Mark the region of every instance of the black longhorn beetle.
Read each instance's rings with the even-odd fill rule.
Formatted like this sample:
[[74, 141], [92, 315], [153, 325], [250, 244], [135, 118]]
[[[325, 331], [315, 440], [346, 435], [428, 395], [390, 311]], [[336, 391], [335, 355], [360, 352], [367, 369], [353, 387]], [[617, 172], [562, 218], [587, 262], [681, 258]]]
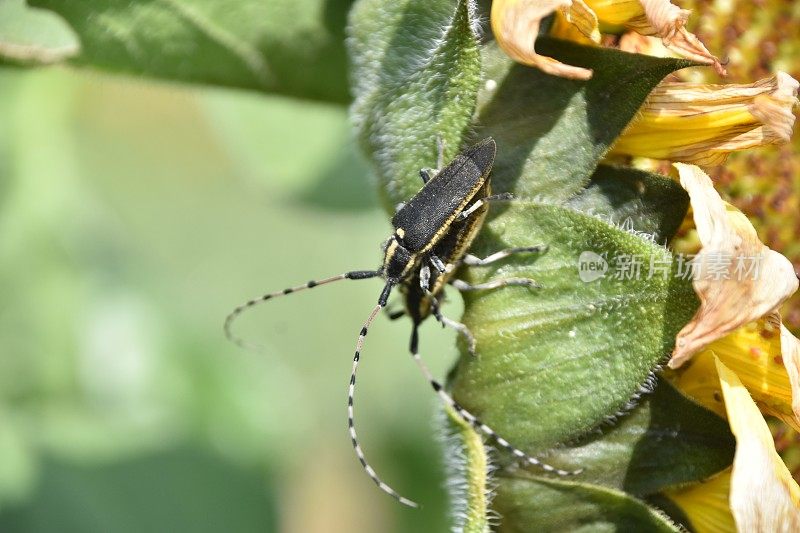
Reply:
[[543, 246], [513, 248], [497, 252], [483, 259], [466, 253], [481, 227], [491, 201], [512, 199], [510, 194], [491, 195], [490, 174], [496, 151], [495, 140], [487, 138], [458, 155], [442, 169], [442, 145], [439, 146], [439, 171], [424, 169], [419, 172], [424, 185], [406, 204], [400, 205], [392, 220], [394, 231], [384, 245], [383, 265], [377, 270], [353, 271], [268, 294], [251, 300], [234, 309], [226, 318], [224, 328], [227, 338], [243, 347], [246, 343], [231, 333], [231, 324], [244, 310], [269, 299], [345, 279], [358, 280], [379, 277], [386, 281], [376, 305], [361, 328], [356, 345], [348, 391], [348, 426], [354, 450], [365, 471], [379, 488], [407, 506], [417, 507], [416, 503], [403, 497], [382, 481], [368, 463], [358, 442], [354, 425], [353, 404], [357, 370], [368, 329], [379, 312], [386, 307], [392, 289], [397, 285], [404, 298], [405, 310], [389, 316], [395, 319], [408, 313], [413, 323], [410, 347], [411, 356], [438, 396], [469, 424], [520, 460], [561, 476], [576, 474], [581, 471], [565, 471], [549, 465], [516, 448], [456, 402], [434, 378], [418, 352], [418, 325], [431, 314], [443, 325], [453, 328], [466, 338], [470, 353], [475, 352], [475, 339], [466, 326], [442, 315], [439, 308], [444, 295], [444, 288], [447, 283], [461, 291], [486, 290], [515, 285], [535, 288], [540, 286], [533, 280], [521, 278], [501, 279], [474, 285], [453, 278], [454, 273], [460, 265], [483, 266], [517, 253], [543, 251]]

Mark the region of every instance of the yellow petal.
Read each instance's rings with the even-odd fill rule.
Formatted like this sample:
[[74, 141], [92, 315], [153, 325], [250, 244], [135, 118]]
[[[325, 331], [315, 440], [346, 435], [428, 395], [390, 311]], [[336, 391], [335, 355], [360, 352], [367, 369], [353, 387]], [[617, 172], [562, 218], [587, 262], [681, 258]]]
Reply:
[[574, 41], [586, 44], [596, 44], [600, 43], [601, 37], [598, 20], [595, 14], [587, 5], [583, 0], [573, 0], [571, 4], [568, 8], [562, 8], [556, 11], [556, 16], [553, 25], [550, 30], [550, 35], [561, 39]]
[[588, 5], [595, 13], [598, 19], [607, 25], [618, 26], [624, 25], [628, 22], [639, 18], [645, 15], [643, 4], [640, 0], [586, 0]]
[[780, 418], [800, 432], [800, 418], [793, 410], [793, 388], [782, 355], [782, 343], [780, 318], [772, 316], [742, 326], [730, 334], [712, 343], [704, 353], [713, 354], [724, 364], [736, 373], [762, 412]]
[[700, 300], [700, 307], [690, 322], [678, 334], [669, 367], [676, 368], [700, 350], [743, 325], [766, 315], [774, 310], [798, 289], [798, 280], [791, 263], [783, 256], [761, 243], [754, 229], [745, 216], [722, 200], [707, 175], [695, 166], [676, 163], [681, 184], [689, 194], [696, 228], [703, 248], [692, 262], [694, 271], [693, 286]]
[[705, 481], [682, 488], [665, 491], [665, 495], [679, 506], [691, 523], [696, 533], [736, 533], [736, 528], [733, 516], [731, 512], [728, 499], [730, 490], [731, 474], [729, 469]]
[[535, 40], [539, 30], [541, 20], [558, 9], [564, 9], [569, 10], [572, 5], [572, 0], [497, 0], [492, 3], [491, 14], [491, 25], [496, 39], [501, 48], [514, 60], [525, 65], [536, 67], [549, 74], [566, 78], [584, 80], [591, 78], [593, 72], [589, 69], [567, 65], [547, 56], [541, 56], [535, 52]]
[[678, 7], [668, 0], [586, 0], [587, 4], [596, 14], [601, 25], [622, 26], [644, 35], [654, 35], [660, 37], [664, 45], [683, 57], [705, 64], [713, 65], [720, 75], [724, 75], [725, 71], [718, 59], [710, 53], [697, 37], [684, 28], [691, 12]]
[[713, 352], [704, 350], [697, 354], [688, 362], [676, 371], [665, 370], [665, 376], [684, 394], [725, 419], [726, 412], [717, 375]]
[[800, 341], [781, 323], [780, 330], [781, 352], [782, 362], [786, 369], [792, 390], [792, 409], [795, 420], [800, 419]]
[[663, 82], [652, 91], [637, 117], [626, 129], [612, 148], [611, 153], [671, 160], [707, 166], [722, 164], [730, 152], [764, 145], [785, 143], [790, 140], [795, 118], [791, 111], [797, 102], [798, 82], [786, 73], [779, 73], [751, 84], [714, 85], [676, 82]]
[[736, 438], [737, 444], [731, 479], [730, 505], [739, 531], [758, 532], [800, 531], [800, 489], [776, 451], [771, 433], [757, 406], [736, 374], [717, 359], [716, 364], [731, 429]]
[[677, 371], [667, 372], [666, 377], [686, 395], [725, 418], [726, 413], [717, 376], [715, 357], [736, 373], [762, 412], [777, 417], [800, 433], [800, 371], [800, 342], [781, 323], [781, 317], [777, 312], [743, 326], [730, 334], [713, 342], [705, 349], [695, 355]]

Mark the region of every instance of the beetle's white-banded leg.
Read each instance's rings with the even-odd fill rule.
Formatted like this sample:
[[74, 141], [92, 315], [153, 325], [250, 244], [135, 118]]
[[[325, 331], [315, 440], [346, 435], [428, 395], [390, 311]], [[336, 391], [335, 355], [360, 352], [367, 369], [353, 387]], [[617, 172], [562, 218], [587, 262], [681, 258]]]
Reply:
[[430, 267], [425, 263], [420, 269], [420, 287], [430, 300], [431, 312], [438, 322], [442, 323], [443, 328], [445, 325], [443, 321], [439, 306], [439, 303], [437, 299], [430, 290]]
[[539, 467], [545, 471], [562, 476], [575, 475], [581, 473], [582, 469], [571, 471], [564, 470], [550, 465], [530, 455], [515, 447], [459, 404], [446, 392], [441, 384], [434, 378], [429, 369], [419, 355], [417, 327], [414, 327], [410, 344], [410, 353], [422, 374], [442, 401], [453, 409], [459, 416], [476, 430], [485, 435], [522, 462]]
[[459, 291], [467, 291], [490, 290], [510, 286], [522, 286], [530, 288], [543, 288], [539, 283], [532, 279], [524, 278], [504, 278], [473, 285], [458, 279], [453, 280], [449, 283]]
[[547, 245], [536, 245], [538, 246], [520, 247], [515, 247], [502, 250], [494, 253], [484, 258], [480, 258], [471, 254], [467, 254], [461, 259], [460, 263], [470, 266], [486, 266], [503, 259], [516, 254], [527, 253], [540, 253], [547, 250]]
[[437, 169], [425, 168], [420, 169], [419, 174], [424, 185], [437, 174], [445, 165], [444, 158], [444, 153], [445, 145], [441, 135], [437, 135]]
[[430, 275], [431, 277], [430, 267], [425, 263], [420, 269], [420, 287], [426, 294], [430, 295]]
[[441, 275], [447, 271], [447, 267], [444, 263], [439, 257], [434, 254], [430, 254], [429, 258], [430, 262]]
[[505, 192], [503, 193], [499, 193], [487, 196], [482, 199], [485, 202], [503, 201], [507, 201], [514, 200], [515, 198], [514, 194], [509, 192]]
[[476, 211], [483, 205], [484, 201], [482, 200], [478, 200], [460, 212], [457, 217], [458, 220], [464, 220], [470, 216], [470, 215]]
[[[430, 277], [430, 268], [425, 264], [421, 269], [420, 274], [420, 284], [422, 289], [431, 300], [431, 311], [435, 318], [441, 323], [443, 327], [448, 327], [456, 331], [465, 338], [470, 355], [474, 356], [476, 352], [476, 340], [474, 336], [467, 326], [459, 322], [444, 316], [441, 312], [438, 301], [430, 291], [429, 287]], [[440, 273], [444, 273], [448, 267], [436, 256], [431, 253], [430, 261]]]
[[462, 323], [449, 318], [448, 316], [441, 315], [442, 324], [454, 330], [464, 337], [465, 341], [466, 341], [469, 354], [474, 357], [476, 354], [477, 342], [474, 336], [467, 326]]

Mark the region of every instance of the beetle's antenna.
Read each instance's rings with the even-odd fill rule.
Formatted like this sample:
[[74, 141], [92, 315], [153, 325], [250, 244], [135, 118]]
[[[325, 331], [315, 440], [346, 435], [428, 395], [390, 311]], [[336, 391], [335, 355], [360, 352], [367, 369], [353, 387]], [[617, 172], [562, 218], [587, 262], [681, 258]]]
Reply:
[[357, 371], [365, 338], [372, 323], [381, 310], [385, 306], [393, 283], [387, 283], [379, 299], [378, 303], [372, 311], [360, 331], [357, 341], [349, 384], [348, 397], [348, 426], [353, 448], [364, 470], [380, 489], [393, 497], [401, 503], [407, 506], [417, 508], [418, 504], [402, 496], [391, 487], [381, 480], [373, 468], [367, 461], [358, 440], [354, 424], [354, 397]]
[[410, 351], [413, 358], [422, 373], [437, 394], [444, 403], [454, 409], [459, 416], [476, 430], [482, 433], [498, 444], [502, 448], [511, 453], [519, 460], [538, 467], [548, 472], [563, 476], [580, 474], [583, 470], [568, 471], [551, 466], [513, 446], [505, 439], [456, 402], [444, 389], [442, 385], [434, 378], [429, 369], [419, 355], [417, 326], [415, 325], [412, 332]]
[[312, 280], [303, 285], [287, 288], [283, 290], [265, 294], [259, 297], [250, 300], [240, 305], [230, 312], [226, 318], [223, 327], [226, 338], [230, 341], [245, 349], [252, 348], [259, 349], [259, 346], [249, 343], [234, 334], [231, 329], [234, 321], [244, 312], [259, 304], [276, 297], [287, 295], [304, 290], [346, 279], [361, 280], [380, 276], [382, 272], [378, 270], [376, 271], [352, 271], [319, 280]]

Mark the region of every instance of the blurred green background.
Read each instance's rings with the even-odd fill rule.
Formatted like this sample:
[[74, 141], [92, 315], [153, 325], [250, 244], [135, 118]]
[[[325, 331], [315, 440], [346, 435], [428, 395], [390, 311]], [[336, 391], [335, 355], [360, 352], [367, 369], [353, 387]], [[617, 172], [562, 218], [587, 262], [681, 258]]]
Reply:
[[[60, 69], [27, 71], [0, 69], [0, 479], [0, 532], [282, 531], [287, 532], [445, 531], [448, 526], [440, 451], [431, 419], [437, 403], [406, 354], [409, 323], [379, 320], [368, 338], [356, 399], [357, 423], [366, 453], [385, 480], [424, 506], [421, 510], [404, 509], [374, 487], [353, 455], [346, 430], [346, 388], [356, 334], [381, 289], [379, 281], [344, 282], [275, 301], [242, 318], [237, 331], [249, 341], [265, 345], [264, 353], [246, 352], [224, 341], [220, 324], [230, 308], [256, 294], [348, 270], [374, 268], [380, 263], [380, 244], [390, 231], [365, 165], [358, 157], [344, 108], [230, 90], [185, 88]], [[452, 334], [428, 323], [423, 330], [423, 353], [441, 377], [455, 357]]]

